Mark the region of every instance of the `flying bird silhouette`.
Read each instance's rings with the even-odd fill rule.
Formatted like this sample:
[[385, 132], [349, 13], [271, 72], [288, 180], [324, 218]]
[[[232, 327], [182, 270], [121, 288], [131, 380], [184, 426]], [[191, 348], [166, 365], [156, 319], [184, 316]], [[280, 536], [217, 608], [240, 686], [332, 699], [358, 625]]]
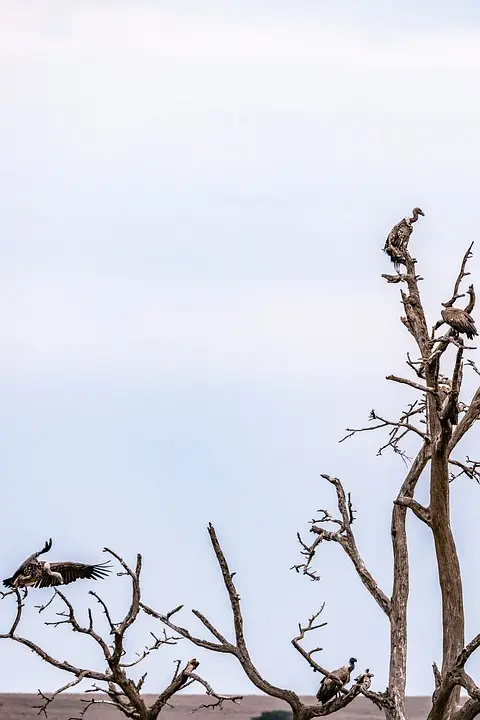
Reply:
[[38, 559], [40, 555], [48, 552], [52, 546], [52, 541], [50, 538], [41, 550], [31, 555], [25, 560], [11, 577], [3, 580], [3, 586], [13, 589], [34, 587], [35, 588], [52, 587], [69, 584], [79, 579], [90, 579], [95, 580], [105, 578], [111, 571], [111, 567], [108, 562], [96, 564], [89, 564], [70, 562], [47, 562]]
[[424, 216], [425, 214], [420, 208], [416, 207], [412, 210], [412, 217], [406, 217], [394, 226], [388, 235], [383, 250], [389, 256], [394, 265], [396, 271], [398, 272], [401, 264], [405, 264], [405, 256], [409, 240], [413, 229], [412, 225], [417, 221], [419, 216]]

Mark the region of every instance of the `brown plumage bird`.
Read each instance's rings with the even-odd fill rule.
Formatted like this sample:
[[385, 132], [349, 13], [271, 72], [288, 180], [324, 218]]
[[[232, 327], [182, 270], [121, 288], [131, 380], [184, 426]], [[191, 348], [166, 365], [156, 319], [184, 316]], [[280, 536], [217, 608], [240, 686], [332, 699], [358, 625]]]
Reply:
[[95, 580], [105, 578], [111, 571], [108, 562], [91, 565], [82, 563], [66, 562], [47, 562], [38, 560], [39, 556], [49, 551], [52, 546], [51, 538], [41, 550], [28, 557], [17, 570], [12, 577], [3, 580], [3, 585], [8, 588], [15, 589], [32, 587], [37, 588], [50, 587], [68, 584], [80, 579], [90, 579]]
[[472, 340], [474, 336], [478, 335], [474, 320], [469, 313], [462, 309], [444, 305], [444, 308], [441, 312], [442, 317], [445, 323], [446, 323], [453, 329], [459, 333], [462, 333], [466, 335], [468, 339]]
[[412, 224], [416, 222], [419, 216], [423, 216], [426, 214], [419, 208], [417, 207], [412, 210], [412, 216], [404, 218], [394, 226], [387, 237], [383, 250], [390, 258], [394, 264], [395, 270], [399, 271], [401, 264], [405, 264], [405, 255], [410, 237], [413, 230]]
[[345, 665], [330, 673], [340, 681], [339, 683], [327, 676], [324, 677], [316, 696], [319, 703], [324, 704], [338, 695], [340, 688], [347, 684], [350, 680], [351, 673], [355, 666], [357, 659], [352, 656], [349, 660], [349, 665]]

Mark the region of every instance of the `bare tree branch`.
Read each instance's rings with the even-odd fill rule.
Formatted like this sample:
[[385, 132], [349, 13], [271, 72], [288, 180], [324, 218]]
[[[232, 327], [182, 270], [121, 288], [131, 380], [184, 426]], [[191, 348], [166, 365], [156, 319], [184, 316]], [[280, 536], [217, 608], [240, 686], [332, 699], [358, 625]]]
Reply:
[[465, 277], [471, 275], [466, 270], [467, 261], [473, 257], [472, 249], [474, 244], [473, 240], [465, 253], [463, 257], [459, 273], [455, 282], [454, 288], [452, 296], [448, 302], [444, 304], [447, 306], [452, 306], [458, 298], [464, 297], [459, 292], [460, 286], [462, 282]]
[[[154, 720], [173, 695], [188, 684], [198, 682], [215, 697], [219, 705], [226, 699], [233, 699], [216, 694], [207, 681], [194, 672], [200, 663], [192, 658], [181, 671], [179, 660], [173, 680], [157, 697], [151, 707], [147, 707], [141, 692], [148, 673], [143, 674], [139, 680], [135, 681], [128, 677], [127, 672], [141, 663], [153, 652], [165, 645], [173, 645], [183, 638], [179, 635], [168, 635], [165, 629], [159, 637], [152, 633], [153, 642], [136, 655], [135, 659], [127, 662], [124, 641], [126, 631], [133, 625], [141, 608], [140, 575], [143, 558], [138, 554], [135, 569], [131, 569], [119, 554], [106, 549], [119, 563], [123, 571], [117, 574], [129, 577], [132, 589], [130, 605], [125, 615], [119, 623], [114, 622], [107, 604], [97, 593], [90, 591], [105, 617], [113, 640], [112, 647], [95, 629], [92, 609], [87, 610], [88, 622], [84, 625], [78, 621], [72, 602], [56, 587], [49, 601], [36, 607], [40, 615], [57, 599], [61, 601], [64, 609], [56, 613], [56, 618], [45, 622], [45, 626], [69, 626], [73, 632], [89, 636], [100, 647], [107, 669], [100, 671], [76, 666], [67, 661], [58, 660], [48, 653], [39, 645], [17, 634], [21, 622], [24, 603], [19, 590], [14, 591], [16, 598], [16, 612], [9, 631], [0, 635], [0, 639], [9, 639], [25, 646], [49, 664], [75, 677], [50, 695], [38, 690], [41, 702], [37, 707], [39, 714], [47, 715], [48, 708], [58, 695], [88, 679], [94, 681], [92, 691], [104, 694], [106, 699], [89, 698], [79, 715], [81, 719], [93, 705], [100, 704], [112, 705], [132, 720]], [[168, 614], [168, 619], [181, 609], [180, 605]], [[235, 701], [241, 699], [235, 695]]]
[[339, 442], [343, 442], [347, 439], [351, 438], [354, 434], [363, 432], [381, 429], [386, 427], [401, 428], [415, 433], [423, 440], [428, 439], [425, 433], [415, 426], [409, 423], [400, 421], [400, 422], [391, 421], [381, 417], [372, 408], [369, 419], [372, 420], [377, 420], [380, 422], [375, 425], [359, 428], [346, 428], [347, 435], [342, 438]]
[[348, 434], [342, 438], [339, 442], [343, 441], [350, 438], [357, 433], [382, 429], [388, 427], [392, 428], [389, 433], [389, 438], [387, 442], [379, 448], [377, 455], [380, 457], [385, 449], [390, 448], [401, 457], [406, 465], [411, 460], [402, 449], [401, 442], [409, 432], [413, 432], [421, 437], [424, 442], [429, 443], [430, 439], [428, 435], [411, 423], [411, 419], [416, 416], [420, 416], [423, 423], [426, 412], [426, 405], [425, 400], [417, 401], [409, 405], [402, 413], [398, 421], [391, 421], [381, 417], [373, 409], [370, 413], [369, 420], [379, 420], [378, 424], [373, 425], [361, 428], [347, 428]]
[[435, 389], [430, 387], [425, 386], [405, 378], [393, 375], [388, 375], [385, 379], [392, 381], [402, 384], [405, 384], [418, 390], [425, 393], [427, 392], [435, 394]]
[[431, 526], [431, 521], [429, 509], [423, 506], [412, 498], [408, 497], [398, 497], [394, 502], [398, 505], [405, 507], [410, 508], [419, 519], [427, 525]]
[[212, 687], [202, 678], [198, 675], [192, 672], [189, 673], [191, 678], [204, 686], [208, 695], [215, 698], [216, 702], [201, 705], [193, 710], [192, 712], [196, 712], [200, 709], [213, 709], [218, 707], [222, 710], [224, 701], [230, 701], [236, 704], [243, 699], [243, 696], [234, 696], [236, 695], [224, 696], [220, 695], [214, 691]]
[[449, 464], [454, 466], [460, 468], [460, 472], [450, 474], [450, 483], [454, 480], [464, 474], [471, 479], [475, 480], [476, 482], [480, 484], [480, 461], [476, 461], [472, 460], [467, 456], [465, 463], [454, 459], [449, 459]]
[[306, 633], [324, 627], [327, 623], [322, 623], [314, 624], [316, 620], [323, 611], [326, 603], [323, 603], [319, 611], [310, 617], [306, 626], [298, 625], [299, 633], [296, 637], [291, 640], [292, 644], [295, 648], [304, 658], [314, 670], [332, 678], [338, 683], [338, 679], [333, 676], [331, 676], [329, 672], [324, 670], [312, 657], [313, 653], [319, 652], [323, 648], [317, 647], [307, 652], [300, 644], [300, 641], [305, 638]]
[[[335, 487], [337, 498], [337, 505], [341, 519], [332, 518], [328, 512], [323, 510], [324, 516], [318, 520], [312, 522], [311, 532], [318, 536], [310, 547], [306, 546], [298, 535], [299, 540], [303, 547], [302, 554], [307, 558], [307, 562], [302, 565], [294, 566], [298, 573], [301, 569], [304, 574], [313, 574], [310, 565], [314, 557], [319, 544], [323, 541], [331, 541], [338, 542], [351, 560], [360, 579], [382, 610], [388, 615], [390, 611], [390, 601], [381, 589], [367, 568], [359, 552], [352, 529], [352, 525], [354, 518], [351, 502], [350, 495], [346, 496], [344, 489], [340, 480], [329, 475], [324, 474], [320, 476]], [[320, 527], [315, 523], [332, 522], [339, 525], [339, 531], [331, 532]]]
[[[283, 700], [289, 704], [295, 716], [307, 718], [328, 714], [348, 704], [362, 691], [368, 692], [372, 675], [367, 671], [359, 678], [354, 687], [345, 693], [339, 702], [322, 706], [304, 706], [296, 692], [275, 686], [265, 679], [254, 665], [247, 648], [244, 632], [242, 615], [239, 596], [233, 580], [233, 576], [219, 542], [213, 525], [209, 524], [208, 531], [214, 552], [222, 574], [223, 582], [228, 594], [233, 617], [235, 636], [235, 644], [226, 641], [222, 633], [198, 611], [193, 612], [219, 642], [207, 641], [192, 635], [187, 629], [173, 623], [168, 615], [162, 615], [141, 602], [141, 607], [147, 614], [157, 618], [171, 629], [200, 647], [218, 652], [231, 654], [237, 659], [250, 681], [264, 693]], [[312, 667], [329, 676], [329, 672], [313, 661], [311, 654], [315, 651], [305, 652], [299, 644], [299, 639], [308, 631], [323, 626], [314, 624], [319, 612], [310, 619], [305, 629], [299, 626], [300, 635], [291, 642], [307, 660]], [[341, 509], [343, 523], [351, 523], [353, 519], [353, 512], [344, 494]]]
[[57, 690], [49, 696], [46, 695], [39, 690], [38, 689], [38, 693], [44, 702], [38, 705], [34, 705], [33, 708], [39, 710], [38, 714], [44, 714], [47, 718], [47, 709], [51, 702], [60, 694], [66, 690], [70, 689], [75, 686], [81, 683], [85, 679], [86, 675], [82, 671], [76, 679], [66, 684]]

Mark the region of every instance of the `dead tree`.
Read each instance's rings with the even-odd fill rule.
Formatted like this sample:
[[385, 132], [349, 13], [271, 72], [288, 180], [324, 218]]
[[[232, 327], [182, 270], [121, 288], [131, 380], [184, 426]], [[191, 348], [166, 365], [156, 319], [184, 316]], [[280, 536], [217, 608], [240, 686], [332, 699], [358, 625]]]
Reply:
[[[211, 543], [222, 574], [223, 582], [227, 592], [233, 617], [235, 640], [231, 642], [198, 610], [192, 611], [213, 637], [215, 641], [205, 639], [192, 635], [188, 629], [175, 623], [172, 619], [173, 614], [181, 610], [182, 606], [167, 614], [162, 614], [142, 602], [141, 607], [146, 614], [156, 618], [178, 635], [189, 640], [198, 647], [211, 651], [231, 655], [237, 659], [250, 681], [261, 691], [272, 697], [282, 700], [289, 704], [292, 710], [294, 720], [309, 720], [315, 717], [327, 715], [345, 707], [361, 693], [381, 707], [382, 695], [369, 690], [373, 674], [367, 669], [356, 678], [348, 690], [339, 684], [338, 691], [339, 696], [323, 705], [307, 705], [302, 702], [298, 694], [291, 690], [277, 687], [264, 678], [253, 663], [248, 650], [243, 628], [243, 618], [239, 596], [233, 580], [235, 573], [231, 572], [212, 524], [207, 527]], [[305, 650], [300, 643], [308, 632], [321, 628], [327, 623], [315, 623], [323, 609], [323, 605], [319, 612], [313, 615], [304, 626], [299, 623], [297, 636], [292, 639], [292, 644], [313, 670], [331, 678], [338, 683], [338, 679], [316, 662], [312, 656], [319, 648], [309, 651]]]
[[[388, 449], [400, 455], [409, 467], [394, 503], [391, 526], [393, 553], [393, 585], [390, 597], [382, 591], [366, 567], [358, 549], [352, 527], [354, 519], [350, 498], [338, 477], [321, 476], [335, 488], [339, 517], [334, 518], [326, 510], [320, 519], [312, 521], [310, 531], [316, 536], [312, 544], [305, 543], [298, 535], [305, 561], [294, 568], [313, 579], [318, 579], [311, 564], [322, 541], [335, 541], [345, 551], [366, 588], [385, 614], [390, 625], [390, 662], [388, 687], [381, 700], [387, 718], [398, 720], [405, 718], [405, 693], [407, 662], [407, 607], [409, 592], [409, 562], [405, 515], [409, 510], [430, 529], [433, 537], [442, 603], [443, 656], [441, 670], [433, 663], [435, 688], [428, 720], [469, 720], [480, 713], [480, 688], [465, 671], [465, 663], [480, 644], [480, 634], [465, 646], [462, 578], [450, 520], [450, 484], [461, 473], [479, 482], [479, 462], [468, 458], [461, 460], [456, 457], [457, 445], [480, 417], [480, 387], [468, 404], [460, 401], [464, 368], [477, 369], [472, 360], [466, 360], [465, 353], [476, 348], [466, 346], [457, 329], [450, 327], [443, 336], [436, 337], [436, 332], [445, 322], [439, 319], [430, 331], [423, 308], [415, 268], [416, 262], [407, 251], [405, 258], [406, 272], [402, 275], [382, 275], [390, 283], [405, 283], [406, 289], [400, 292], [405, 314], [401, 320], [415, 341], [419, 356], [414, 362], [408, 353], [406, 363], [416, 379], [388, 375], [387, 379], [410, 387], [419, 395], [396, 420], [385, 419], [372, 409], [370, 416], [371, 425], [350, 429], [340, 443], [361, 432], [388, 429], [388, 438], [379, 450], [379, 454]], [[468, 274], [466, 267], [471, 255], [473, 242], [464, 255], [451, 298], [442, 305], [448, 308], [465, 295], [460, 293], [460, 285]], [[428, 480], [430, 492], [429, 507], [422, 506], [414, 497], [416, 485], [424, 472]], [[401, 441], [407, 436], [418, 438], [419, 447], [413, 460], [406, 457]], [[475, 291], [471, 284], [467, 291], [469, 298], [465, 310], [470, 315], [475, 305]], [[454, 351], [453, 370], [448, 374], [444, 368], [451, 347]], [[470, 696], [463, 706], [458, 705], [462, 686]], [[325, 529], [328, 522], [339, 526], [335, 531]]]
[[[106, 620], [110, 638], [106, 639], [98, 632], [92, 610], [88, 609], [88, 622], [82, 625], [72, 604], [64, 593], [56, 587], [50, 600], [43, 605], [35, 606], [40, 614], [57, 601], [62, 602], [62, 610], [56, 613], [56, 620], [44, 622], [48, 626], [68, 625], [73, 632], [88, 635], [99, 648], [103, 657], [105, 669], [100, 670], [85, 668], [55, 658], [38, 644], [19, 634], [19, 630], [26, 598], [18, 589], [0, 594], [4, 599], [12, 595], [16, 600], [16, 611], [9, 631], [0, 635], [0, 639], [13, 641], [26, 647], [50, 665], [67, 673], [74, 678], [52, 693], [39, 692], [39, 704], [34, 707], [47, 718], [48, 706], [63, 692], [89, 680], [93, 683], [87, 693], [96, 693], [83, 701], [83, 707], [78, 716], [68, 720], [82, 720], [89, 709], [98, 704], [114, 706], [126, 717], [135, 720], [155, 720], [176, 693], [195, 682], [203, 686], [207, 694], [214, 699], [214, 706], [221, 706], [227, 699], [235, 702], [242, 700], [240, 696], [223, 696], [216, 693], [209, 683], [196, 673], [199, 663], [194, 657], [183, 665], [181, 659], [175, 662], [176, 667], [171, 681], [149, 707], [141, 693], [147, 676], [145, 671], [138, 680], [131, 679], [132, 669], [140, 665], [155, 651], [166, 645], [175, 645], [183, 638], [168, 633], [164, 630], [158, 636], [151, 632], [152, 641], [130, 660], [126, 659], [125, 636], [137, 619], [141, 610], [141, 593], [140, 578], [143, 558], [138, 554], [135, 569], [131, 569], [122, 558], [113, 551], [105, 547], [105, 551], [117, 560], [121, 568], [117, 575], [128, 576], [131, 583], [131, 596], [130, 607], [120, 622], [114, 622], [108, 607], [100, 595], [93, 591], [89, 593], [95, 600]], [[176, 612], [177, 607], [167, 617]]]
[[[173, 622], [172, 615], [160, 614], [142, 603], [145, 613], [157, 618], [174, 632], [206, 650], [234, 655], [251, 681], [260, 691], [289, 703], [295, 720], [303, 720], [336, 712], [362, 693], [383, 710], [388, 720], [405, 720], [405, 697], [407, 650], [407, 607], [409, 592], [409, 563], [406, 527], [406, 515], [409, 510], [431, 530], [435, 549], [442, 605], [443, 657], [440, 671], [433, 663], [435, 688], [428, 720], [470, 720], [480, 713], [480, 688], [465, 671], [465, 663], [480, 644], [480, 634], [465, 645], [462, 579], [450, 519], [450, 483], [462, 473], [480, 482], [480, 463], [469, 458], [459, 459], [456, 454], [458, 444], [480, 416], [480, 386], [467, 405], [460, 400], [464, 368], [469, 368], [480, 374], [473, 362], [464, 356], [470, 349], [453, 326], [438, 338], [435, 333], [453, 313], [444, 313], [430, 332], [422, 305], [418, 284], [422, 278], [416, 274], [416, 261], [405, 246], [405, 273], [395, 275], [383, 275], [387, 282], [405, 284], [401, 294], [405, 315], [401, 320], [414, 340], [419, 356], [413, 361], [408, 353], [406, 363], [414, 378], [389, 375], [386, 379], [409, 387], [417, 396], [397, 418], [392, 421], [372, 410], [370, 417], [371, 424], [364, 428], [348, 429], [344, 440], [362, 432], [386, 429], [388, 436], [378, 454], [389, 449], [399, 455], [408, 468], [397, 495], [393, 500], [391, 531], [393, 550], [393, 586], [390, 594], [381, 589], [363, 561], [352, 528], [355, 517], [351, 499], [339, 479], [326, 474], [321, 476], [335, 489], [338, 515], [334, 516], [324, 509], [320, 518], [312, 521], [310, 530], [315, 537], [312, 543], [306, 543], [299, 534], [303, 562], [291, 568], [314, 580], [318, 579], [314, 566], [314, 559], [321, 543], [325, 541], [336, 542], [348, 556], [361, 581], [387, 618], [390, 628], [390, 654], [389, 683], [385, 692], [373, 692], [370, 688], [372, 674], [367, 670], [358, 677], [350, 689], [339, 688], [340, 697], [321, 705], [305, 706], [294, 691], [274, 686], [259, 673], [250, 656], [244, 634], [240, 600], [229, 568], [212, 525], [208, 529], [213, 548], [222, 573], [234, 620], [235, 640], [230, 642], [199, 610], [192, 610], [215, 640], [208, 640], [192, 635], [188, 629]], [[315, 623], [319, 614], [312, 616], [292, 642], [310, 666], [325, 676], [334, 677], [311, 657], [319, 648], [307, 652], [300, 643], [308, 632], [322, 626]], [[451, 298], [442, 305], [450, 309], [461, 297], [460, 286], [467, 274], [466, 267], [473, 243], [464, 256]], [[414, 497], [418, 481], [425, 472], [430, 488], [429, 507], [422, 506]], [[417, 439], [419, 446], [413, 459], [407, 457], [401, 441], [407, 436]], [[469, 299], [464, 311], [470, 315], [475, 305], [475, 289], [471, 284], [467, 291]], [[445, 369], [451, 349], [454, 353], [453, 369], [449, 374]], [[463, 705], [459, 704], [462, 686], [470, 696]]]

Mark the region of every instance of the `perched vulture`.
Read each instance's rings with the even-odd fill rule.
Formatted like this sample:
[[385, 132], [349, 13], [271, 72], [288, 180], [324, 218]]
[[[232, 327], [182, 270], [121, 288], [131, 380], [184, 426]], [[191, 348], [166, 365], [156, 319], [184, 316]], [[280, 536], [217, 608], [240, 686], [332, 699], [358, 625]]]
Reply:
[[468, 339], [472, 340], [474, 336], [478, 334], [474, 321], [470, 314], [463, 309], [451, 307], [446, 307], [440, 312], [445, 323], [447, 323], [452, 328], [459, 333], [464, 333]]
[[41, 550], [28, 557], [17, 570], [12, 577], [3, 580], [3, 586], [14, 589], [32, 587], [39, 588], [68, 584], [80, 579], [85, 578], [94, 580], [103, 578], [109, 574], [110, 570], [108, 562], [92, 565], [70, 562], [47, 562], [38, 560], [39, 556], [49, 551], [52, 546], [51, 538]]
[[350, 680], [351, 673], [353, 670], [357, 661], [356, 658], [351, 657], [349, 661], [349, 665], [345, 665], [336, 670], [331, 672], [330, 674], [338, 678], [340, 683], [327, 676], [323, 678], [322, 682], [316, 696], [319, 703], [324, 704], [338, 695], [340, 688], [347, 684]]
[[406, 217], [394, 226], [387, 237], [383, 251], [387, 253], [394, 264], [395, 270], [399, 271], [400, 265], [405, 263], [405, 255], [407, 248], [409, 239], [413, 230], [412, 224], [417, 221], [420, 215], [424, 216], [426, 214], [419, 208], [417, 207], [412, 210], [412, 217]]

